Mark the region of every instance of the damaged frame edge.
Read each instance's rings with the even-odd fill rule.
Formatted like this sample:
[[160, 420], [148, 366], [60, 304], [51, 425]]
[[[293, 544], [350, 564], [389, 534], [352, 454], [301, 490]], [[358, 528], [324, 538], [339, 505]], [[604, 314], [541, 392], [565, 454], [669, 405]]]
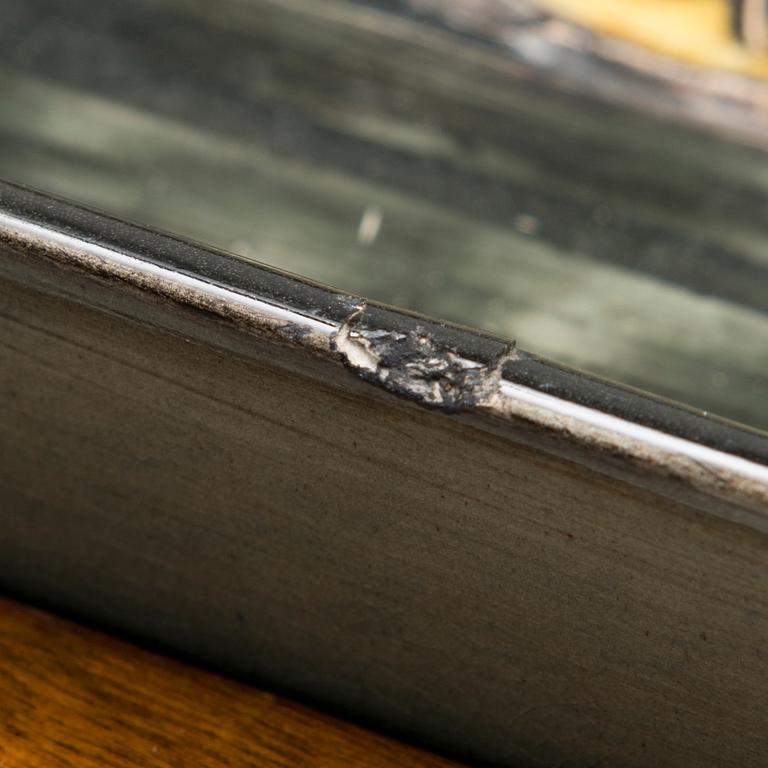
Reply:
[[[297, 346], [316, 356], [339, 362], [362, 380], [421, 406], [446, 413], [490, 417], [493, 431], [502, 428], [505, 436], [663, 494], [763, 532], [768, 532], [768, 467], [764, 463], [546, 392], [515, 380], [514, 363], [533, 358], [511, 344], [479, 332], [422, 318], [328, 289], [266, 267], [139, 228], [9, 184], [0, 183], [0, 245], [26, 257], [44, 257], [66, 267], [106, 278], [212, 314], [250, 333]], [[271, 284], [262, 296], [235, 278], [229, 285], [203, 274], [194, 274], [146, 253], [137, 254], [118, 238], [112, 242], [103, 236], [104, 221], [114, 225], [121, 234], [139, 232], [163, 245], [171, 243], [234, 267], [227, 273], [250, 272], [263, 279], [278, 281], [287, 299], [294, 285], [326, 297], [329, 301], [313, 310], [278, 300]], [[46, 207], [55, 206], [61, 222], [71, 213], [80, 217], [80, 232], [57, 224], [45, 215]], [[544, 433], [544, 441], [519, 434], [520, 426]], [[750, 440], [763, 446], [768, 439], [746, 430]], [[87, 231], [88, 222], [96, 223], [101, 242]], [[717, 429], [740, 433], [739, 427], [722, 424]], [[22, 213], [13, 203], [23, 198]], [[670, 407], [658, 400], [658, 408]]]

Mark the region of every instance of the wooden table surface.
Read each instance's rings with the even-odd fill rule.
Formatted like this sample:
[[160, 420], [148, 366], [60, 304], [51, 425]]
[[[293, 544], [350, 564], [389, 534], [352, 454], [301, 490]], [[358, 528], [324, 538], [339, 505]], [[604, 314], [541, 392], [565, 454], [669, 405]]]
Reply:
[[62, 767], [192, 766], [203, 768], [210, 766], [368, 766], [375, 768], [412, 765], [439, 768], [453, 763], [258, 690], [151, 652], [52, 615], [0, 597], [0, 764], [1, 768]]

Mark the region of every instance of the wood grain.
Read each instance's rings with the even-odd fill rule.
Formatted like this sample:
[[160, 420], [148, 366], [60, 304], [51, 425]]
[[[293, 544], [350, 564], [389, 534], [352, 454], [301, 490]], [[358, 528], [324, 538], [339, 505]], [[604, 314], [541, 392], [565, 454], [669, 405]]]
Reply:
[[131, 644], [0, 597], [0, 765], [5, 768], [64, 767], [200, 766], [324, 766], [331, 768], [359, 765], [381, 768], [404, 765], [445, 768], [455, 764], [267, 693], [139, 648]]

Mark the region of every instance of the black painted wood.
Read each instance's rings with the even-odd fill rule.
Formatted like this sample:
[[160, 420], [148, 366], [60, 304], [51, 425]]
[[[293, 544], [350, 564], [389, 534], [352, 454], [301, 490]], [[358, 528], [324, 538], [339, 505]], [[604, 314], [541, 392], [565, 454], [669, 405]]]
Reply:
[[[5, 186], [6, 210], [35, 216], [33, 224], [74, 221], [91, 237], [65, 244], [55, 229], [41, 227], [26, 239], [6, 216], [0, 266], [0, 397], [6, 405], [0, 427], [0, 587], [380, 728], [470, 760], [513, 766], [583, 765], [684, 766], [715, 761], [721, 766], [761, 766], [765, 755], [767, 669], [762, 651], [766, 631], [765, 504], [740, 515], [744, 475], [655, 449], [605, 458], [597, 441], [572, 430], [504, 418], [503, 403], [487, 402], [455, 416], [392, 396], [345, 369], [328, 336], [324, 345], [309, 336], [197, 301], [194, 292], [99, 268], [97, 260], [76, 260], [99, 236], [110, 252], [133, 243], [134, 230], [57, 201]], [[370, 331], [402, 332], [413, 326], [468, 355], [481, 354], [495, 341], [469, 332], [372, 305]], [[290, 277], [208, 251], [258, 284], [290, 286]], [[198, 248], [158, 235], [158, 265], [172, 249]], [[306, 300], [307, 283], [297, 280], [297, 303]], [[297, 328], [310, 318], [294, 312]], [[344, 298], [332, 293], [326, 307]]]

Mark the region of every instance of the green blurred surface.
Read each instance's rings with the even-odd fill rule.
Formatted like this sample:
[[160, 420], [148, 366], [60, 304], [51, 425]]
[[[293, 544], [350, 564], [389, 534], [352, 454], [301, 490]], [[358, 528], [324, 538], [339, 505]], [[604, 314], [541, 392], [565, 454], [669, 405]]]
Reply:
[[500, 52], [365, 7], [334, 2], [225, 0], [215, 6], [195, 0], [139, 0], [130, 4], [76, 0], [66, 7], [51, 0], [8, 0], [0, 30], [0, 176], [77, 200], [118, 216], [179, 234], [374, 299], [511, 337], [534, 352], [763, 429], [768, 428], [768, 163], [761, 151], [571, 96], [521, 76]]

